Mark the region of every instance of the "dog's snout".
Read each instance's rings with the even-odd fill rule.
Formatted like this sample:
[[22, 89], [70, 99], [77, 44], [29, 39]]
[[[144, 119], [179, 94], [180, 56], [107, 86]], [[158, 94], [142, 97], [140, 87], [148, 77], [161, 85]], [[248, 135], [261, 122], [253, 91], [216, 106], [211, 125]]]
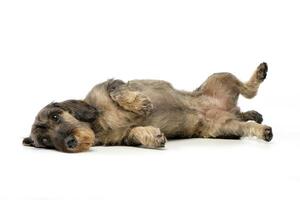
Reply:
[[68, 136], [65, 140], [66, 147], [70, 149], [72, 149], [76, 147], [77, 147], [78, 143], [75, 137], [73, 136]]

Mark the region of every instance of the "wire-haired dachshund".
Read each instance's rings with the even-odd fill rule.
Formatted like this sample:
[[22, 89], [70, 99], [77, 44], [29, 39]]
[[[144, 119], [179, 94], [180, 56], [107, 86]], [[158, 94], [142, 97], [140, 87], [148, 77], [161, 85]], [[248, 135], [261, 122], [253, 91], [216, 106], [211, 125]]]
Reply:
[[169, 82], [155, 80], [134, 80], [126, 83], [120, 80], [109, 80], [95, 86], [88, 94], [84, 100], [69, 100], [59, 103], [52, 103], [48, 105], [39, 112], [32, 127], [31, 135], [23, 140], [24, 145], [42, 148], [50, 148], [65, 152], [78, 152], [87, 151], [91, 146], [106, 145], [121, 145], [140, 146], [148, 148], [163, 148], [167, 139], [190, 138], [210, 138], [237, 139], [247, 136], [255, 136], [266, 141], [271, 141], [273, 136], [271, 127], [261, 124], [263, 120], [261, 114], [255, 111], [241, 112], [237, 104], [240, 94], [247, 98], [253, 98], [257, 93], [259, 86], [266, 78], [268, 67], [266, 63], [261, 63], [248, 81], [244, 83], [230, 73], [217, 73], [212, 75], [198, 88], [191, 92], [175, 90]]

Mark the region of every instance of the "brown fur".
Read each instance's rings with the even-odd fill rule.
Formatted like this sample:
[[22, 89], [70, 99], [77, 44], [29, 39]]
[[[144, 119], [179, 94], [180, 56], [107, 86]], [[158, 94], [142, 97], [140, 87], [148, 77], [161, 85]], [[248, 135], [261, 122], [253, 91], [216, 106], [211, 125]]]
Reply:
[[[60, 107], [64, 114], [60, 114], [63, 120], [70, 126], [80, 128], [80, 132], [68, 134], [74, 136], [78, 143], [74, 150], [64, 147], [58, 148], [53, 139], [58, 133], [54, 127], [49, 117], [45, 120], [39, 119], [43, 113], [48, 112], [52, 107], [47, 107], [42, 110], [38, 116], [35, 123], [43, 123], [50, 127], [50, 133], [43, 133], [49, 135], [54, 148], [64, 151], [71, 152], [85, 151], [92, 145], [142, 145], [149, 148], [159, 148], [164, 146], [166, 139], [201, 137], [210, 138], [238, 138], [246, 136], [255, 136], [261, 139], [268, 141], [272, 140], [272, 129], [268, 126], [259, 124], [262, 122], [262, 115], [255, 111], [241, 112], [237, 106], [238, 99], [240, 94], [247, 98], [253, 98], [257, 93], [259, 86], [266, 77], [268, 68], [266, 63], [261, 63], [248, 82], [243, 83], [230, 73], [220, 73], [214, 74], [207, 79], [199, 88], [192, 92], [187, 92], [176, 90], [168, 82], [152, 80], [135, 80], [125, 83], [119, 80], [109, 80], [94, 87], [89, 93], [84, 100], [78, 104], [74, 101], [70, 112], [69, 103], [62, 102]], [[26, 145], [39, 146], [33, 130], [30, 138], [23, 140]], [[88, 115], [90, 120], [84, 120], [79, 118]], [[93, 108], [97, 110], [98, 115], [96, 117]], [[32, 137], [33, 143], [29, 142]], [[83, 106], [83, 101], [87, 104]]]

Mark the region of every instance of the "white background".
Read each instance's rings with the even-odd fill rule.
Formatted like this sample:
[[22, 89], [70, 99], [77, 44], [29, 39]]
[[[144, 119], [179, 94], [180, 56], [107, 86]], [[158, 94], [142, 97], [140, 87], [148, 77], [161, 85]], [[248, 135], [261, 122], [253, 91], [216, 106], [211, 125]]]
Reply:
[[[300, 65], [300, 15], [298, 1], [253, 0], [249, 1], [231, 0], [184, 1], [172, 0], [81, 1], [73, 0], [29, 1], [0, 0], [0, 46], [1, 132], [0, 197], [5, 200], [16, 199], [40, 200], [61, 199], [241, 199], [299, 199], [300, 173], [299, 152], [300, 148], [299, 117], [300, 83], [298, 69]], [[270, 144], [250, 138], [240, 141], [195, 139], [169, 142], [164, 150], [152, 150], [128, 147], [94, 147], [89, 152], [77, 154], [68, 154], [25, 147], [21, 145], [23, 137], [28, 136], [35, 116], [40, 109], [51, 101], [60, 101], [72, 98], [82, 100], [93, 85], [111, 78], [117, 78], [125, 80], [150, 78], [170, 81], [177, 89], [192, 90], [199, 86], [211, 73], [223, 71], [231, 72], [246, 81], [261, 61], [269, 62], [268, 78], [261, 88], [257, 97], [252, 100], [240, 99], [240, 105], [243, 110], [255, 109], [264, 114], [264, 123], [272, 126], [274, 131], [274, 139]]]

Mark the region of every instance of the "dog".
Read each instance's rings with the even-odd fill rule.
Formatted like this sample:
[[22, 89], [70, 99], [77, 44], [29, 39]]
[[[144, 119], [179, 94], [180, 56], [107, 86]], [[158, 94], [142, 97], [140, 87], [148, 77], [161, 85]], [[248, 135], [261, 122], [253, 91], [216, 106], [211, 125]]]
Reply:
[[42, 109], [36, 117], [29, 137], [23, 139], [23, 144], [31, 147], [54, 149], [64, 152], [81, 152], [89, 150], [90, 146], [109, 145], [117, 145], [140, 146], [147, 148], [163, 148], [168, 139], [199, 138], [239, 139], [248, 136], [254, 136], [268, 142], [273, 138], [272, 127], [261, 124], [263, 120], [262, 115], [256, 111], [241, 112], [237, 104], [240, 94], [248, 99], [256, 96], [259, 86], [266, 79], [268, 68], [267, 63], [260, 63], [248, 82], [243, 83], [231, 73], [217, 73], [212, 75], [198, 88], [191, 92], [175, 90], [170, 83], [158, 80], [135, 80], [127, 82], [112, 79], [97, 85], [90, 91], [84, 100], [69, 100], [58, 103], [51, 103]]

